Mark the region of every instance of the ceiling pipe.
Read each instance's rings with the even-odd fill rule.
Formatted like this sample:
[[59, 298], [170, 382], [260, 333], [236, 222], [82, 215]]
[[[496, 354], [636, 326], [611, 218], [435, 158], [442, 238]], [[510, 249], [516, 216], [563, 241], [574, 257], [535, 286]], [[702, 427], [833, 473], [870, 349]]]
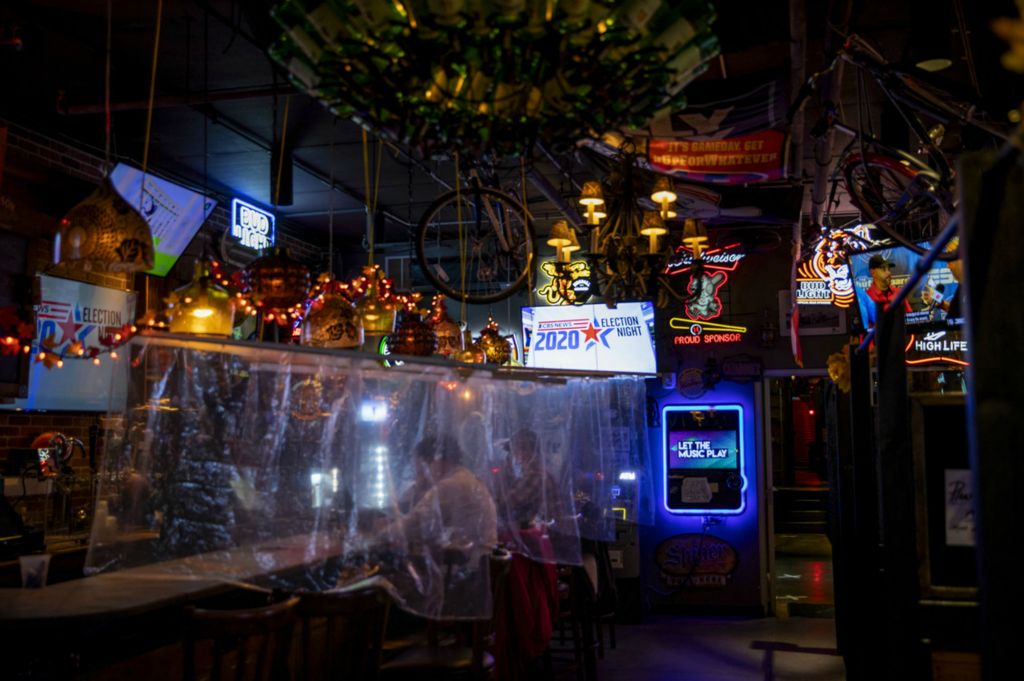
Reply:
[[[213, 107], [193, 106], [192, 108], [210, 119], [211, 123], [221, 126], [268, 153], [272, 152], [271, 144], [235, 120], [216, 111]], [[359, 202], [365, 207], [367, 203], [366, 197], [359, 191], [334, 178], [333, 183], [328, 175], [314, 166], [298, 157], [292, 157], [295, 167], [332, 189], [338, 191]], [[413, 224], [387, 209], [377, 209], [390, 220], [408, 228], [413, 228]]]
[[535, 168], [531, 167], [527, 169], [527, 176], [531, 183], [547, 200], [551, 202], [568, 221], [573, 226], [579, 229], [584, 228], [584, 222], [580, 213], [567, 203], [556, 188], [552, 185], [548, 179]]
[[[205, 95], [201, 93], [187, 95], [154, 97], [153, 108], [167, 108], [197, 105], [209, 102], [242, 100], [291, 94], [296, 91], [289, 85], [282, 85], [277, 87], [269, 86], [262, 87], [213, 91]], [[58, 101], [58, 112], [65, 115], [83, 115], [102, 114], [106, 110], [103, 103], [67, 105], [62, 101]], [[114, 102], [110, 104], [111, 112], [144, 110], [148, 108], [149, 100], [131, 100], [122, 102]]]

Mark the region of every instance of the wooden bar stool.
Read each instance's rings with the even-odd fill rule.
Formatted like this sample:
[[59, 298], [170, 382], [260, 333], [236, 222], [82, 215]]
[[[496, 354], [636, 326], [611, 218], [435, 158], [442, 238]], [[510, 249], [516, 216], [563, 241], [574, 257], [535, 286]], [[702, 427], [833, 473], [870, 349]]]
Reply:
[[298, 614], [301, 620], [302, 673], [298, 678], [308, 681], [333, 680], [371, 681], [378, 678], [381, 661], [382, 645], [391, 599], [382, 589], [372, 587], [355, 591], [308, 592], [299, 594]]
[[[480, 680], [493, 677], [495, 658], [486, 650], [493, 642], [494, 617], [486, 620], [465, 620], [456, 627], [470, 630], [468, 636], [453, 645], [440, 645], [439, 624], [432, 622], [428, 624], [428, 643], [424, 646], [417, 646], [404, 651], [382, 665], [382, 678], [392, 681], [422, 681], [448, 679], [467, 679]], [[511, 555], [506, 552], [496, 553], [488, 558], [493, 600], [496, 611], [504, 598], [505, 586], [511, 563]]]
[[[291, 677], [288, 667], [298, 598], [294, 598], [262, 607], [230, 610], [213, 610], [188, 607], [185, 611], [184, 652], [184, 680], [193, 681], [205, 676], [199, 669], [208, 669], [210, 681], [219, 681], [224, 678], [233, 678], [237, 681], [256, 679], [263, 681], [283, 681]], [[204, 646], [196, 645], [202, 641], [212, 641], [212, 649], [207, 653]]]

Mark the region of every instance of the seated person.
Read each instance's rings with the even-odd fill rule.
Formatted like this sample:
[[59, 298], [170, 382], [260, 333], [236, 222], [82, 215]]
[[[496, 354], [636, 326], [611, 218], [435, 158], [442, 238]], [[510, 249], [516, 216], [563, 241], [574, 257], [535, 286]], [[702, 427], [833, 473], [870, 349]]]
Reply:
[[505, 469], [502, 481], [504, 511], [523, 528], [533, 527], [537, 521], [562, 520], [565, 513], [562, 493], [554, 477], [546, 470], [540, 448], [538, 435], [528, 428], [522, 428], [514, 433], [509, 443], [510, 451], [508, 464]]
[[[396, 538], [399, 532], [413, 553], [427, 546], [435, 568], [443, 571], [443, 585], [446, 592], [457, 591], [460, 583], [470, 590], [479, 570], [488, 568], [486, 560], [497, 543], [497, 525], [495, 505], [489, 490], [469, 469], [462, 465], [463, 453], [457, 440], [449, 435], [427, 435], [416, 446], [414, 451], [417, 468], [417, 481], [409, 498], [412, 507], [399, 518], [388, 524], [379, 535]], [[459, 601], [456, 597], [451, 605], [456, 608]], [[445, 612], [449, 604], [445, 597]]]
[[399, 521], [409, 543], [424, 541], [458, 546], [477, 545], [487, 555], [496, 544], [496, 515], [494, 502], [488, 489], [469, 469], [462, 465], [463, 452], [456, 439], [449, 435], [427, 435], [415, 446], [417, 480], [411, 508]]

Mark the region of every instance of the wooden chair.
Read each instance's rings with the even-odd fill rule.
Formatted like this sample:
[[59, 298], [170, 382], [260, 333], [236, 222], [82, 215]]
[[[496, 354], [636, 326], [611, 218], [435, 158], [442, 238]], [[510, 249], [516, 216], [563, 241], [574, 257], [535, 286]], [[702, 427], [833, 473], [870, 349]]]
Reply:
[[[485, 620], [473, 620], [456, 624], [458, 628], [468, 629], [469, 634], [451, 645], [441, 645], [440, 631], [445, 625], [434, 622], [428, 623], [428, 644], [407, 649], [382, 665], [382, 678], [391, 681], [409, 679], [424, 681], [435, 679], [486, 679], [491, 676], [495, 665], [494, 657], [486, 650], [493, 640], [493, 617]], [[504, 598], [506, 580], [511, 563], [511, 555], [506, 552], [490, 556], [489, 565], [493, 600], [496, 610]]]
[[[263, 681], [287, 680], [291, 676], [288, 667], [298, 598], [292, 598], [262, 607], [228, 610], [216, 610], [188, 607], [185, 611], [184, 654], [184, 680], [191, 681], [207, 677], [199, 673], [201, 668], [209, 668], [208, 678], [212, 681], [233, 677], [237, 681], [256, 679]], [[202, 641], [212, 641], [212, 649], [207, 656], [204, 646], [196, 645]]]
[[556, 626], [561, 646], [557, 649], [551, 647], [545, 655], [545, 667], [551, 670], [553, 653], [565, 651], [566, 639], [568, 635], [573, 664], [578, 681], [594, 681], [597, 677], [597, 664], [599, 648], [596, 632], [595, 595], [590, 579], [583, 568], [579, 566], [564, 566], [559, 569], [560, 581], [559, 590], [561, 602], [558, 621]]
[[382, 645], [390, 604], [390, 597], [381, 589], [373, 587], [350, 592], [338, 591], [299, 593], [298, 613], [301, 620], [301, 674], [298, 678], [308, 681], [370, 681], [378, 678], [381, 661]]

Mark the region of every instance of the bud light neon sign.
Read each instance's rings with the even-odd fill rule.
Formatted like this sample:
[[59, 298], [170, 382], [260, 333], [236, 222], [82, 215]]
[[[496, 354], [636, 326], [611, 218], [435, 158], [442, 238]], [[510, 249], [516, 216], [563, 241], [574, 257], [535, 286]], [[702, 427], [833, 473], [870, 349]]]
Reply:
[[232, 203], [231, 224], [231, 236], [242, 246], [255, 250], [265, 249], [273, 245], [275, 241], [275, 218], [272, 213], [265, 211], [239, 199], [233, 199]]

